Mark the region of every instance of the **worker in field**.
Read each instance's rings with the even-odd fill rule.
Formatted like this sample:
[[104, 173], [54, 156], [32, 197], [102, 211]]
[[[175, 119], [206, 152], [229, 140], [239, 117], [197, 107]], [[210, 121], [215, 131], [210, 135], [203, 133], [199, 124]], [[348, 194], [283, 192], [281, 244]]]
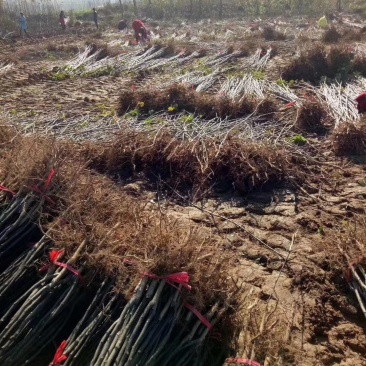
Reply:
[[128, 28], [127, 21], [128, 20], [121, 20], [118, 24], [118, 30], [122, 31], [127, 29]]
[[135, 37], [137, 42], [142, 41], [147, 41], [148, 39], [148, 32], [144, 24], [141, 20], [137, 19], [133, 21], [132, 26], [133, 29], [135, 33]]
[[61, 11], [59, 17], [59, 23], [64, 31], [66, 28], [66, 17], [64, 11]]
[[95, 8], [93, 8], [93, 19], [97, 29], [97, 31], [99, 27], [98, 22], [98, 16], [97, 12]]
[[291, 14], [291, 7], [289, 3], [286, 3], [284, 6], [285, 15], [288, 16], [292, 15]]
[[364, 92], [360, 94], [355, 100], [357, 104], [357, 109], [359, 114], [366, 113], [366, 92]]
[[27, 20], [23, 13], [21, 11], [19, 19], [20, 32], [20, 36], [22, 36], [23, 33], [27, 35], [29, 38], [28, 31], [27, 33], [28, 27]]

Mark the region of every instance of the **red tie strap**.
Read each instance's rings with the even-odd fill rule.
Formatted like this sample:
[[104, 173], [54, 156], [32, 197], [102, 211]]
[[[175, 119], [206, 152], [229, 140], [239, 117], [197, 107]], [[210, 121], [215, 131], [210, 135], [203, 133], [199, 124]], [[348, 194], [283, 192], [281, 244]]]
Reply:
[[13, 196], [17, 195], [16, 194], [15, 192], [11, 190], [4, 186], [0, 185], [0, 191], [3, 191], [9, 193]]
[[355, 266], [359, 265], [361, 263], [365, 260], [365, 257], [361, 257], [356, 260], [350, 263], [346, 274], [346, 278], [347, 282], [351, 282], [353, 281], [353, 277], [352, 268], [354, 271]]
[[186, 272], [178, 272], [180, 273], [176, 273], [163, 277], [161, 277], [153, 274], [145, 273], [143, 275], [153, 279], [157, 279], [162, 280], [174, 287], [176, 288], [178, 287], [174, 284], [179, 284], [181, 285], [190, 291], [192, 288], [189, 284], [189, 282], [190, 278], [188, 273]]
[[209, 329], [207, 330], [211, 330], [213, 326], [206, 317], [199, 312], [193, 305], [186, 303], [184, 303], [184, 306], [189, 310], [195, 315], [196, 315], [199, 320]]
[[64, 340], [61, 344], [57, 350], [53, 360], [50, 364], [49, 366], [61, 366], [62, 363], [67, 360], [68, 356], [64, 354], [63, 353], [67, 345], [67, 341]]
[[352, 282], [353, 280], [352, 267], [353, 269], [353, 263], [351, 263], [348, 268], [346, 274], [346, 279], [348, 283]]
[[[175, 284], [181, 285], [190, 291], [193, 288], [189, 285], [190, 275], [186, 272], [178, 272], [164, 277], [156, 276], [158, 275], [148, 273], [144, 273], [144, 275], [152, 279], [157, 279], [162, 280], [174, 287], [179, 288]], [[213, 326], [206, 317], [199, 312], [193, 305], [184, 302], [184, 306], [194, 314], [210, 331]]]
[[248, 366], [262, 366], [261, 364], [255, 361], [249, 359], [241, 358], [231, 358], [226, 360], [226, 363], [233, 363], [240, 364], [244, 364]]
[[[50, 256], [50, 261], [52, 265], [61, 267], [66, 269], [75, 275], [81, 280], [82, 280], [82, 276], [81, 275], [78, 271], [68, 264], [64, 263], [58, 261], [59, 257], [63, 255], [64, 253], [64, 249], [60, 249], [62, 250], [55, 250], [51, 251]], [[43, 272], [47, 271], [50, 266], [51, 265], [46, 265], [38, 271]]]
[[52, 169], [46, 181], [44, 190], [42, 191], [40, 190], [38, 186], [35, 186], [31, 187], [32, 190], [40, 195], [40, 196], [45, 198], [47, 202], [48, 202], [52, 205], [55, 205], [55, 202], [49, 197], [46, 194], [49, 189], [53, 179], [56, 174], [56, 173], [55, 169]]
[[287, 104], [286, 105], [287, 108], [290, 108], [296, 105], [296, 101], [293, 101]]

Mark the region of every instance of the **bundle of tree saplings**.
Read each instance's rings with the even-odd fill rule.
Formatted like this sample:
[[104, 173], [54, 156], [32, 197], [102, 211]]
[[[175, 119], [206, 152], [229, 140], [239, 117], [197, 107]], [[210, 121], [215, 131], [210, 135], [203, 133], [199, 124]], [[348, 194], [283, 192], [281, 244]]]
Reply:
[[[178, 273], [158, 279], [148, 276], [143, 279], [137, 288], [135, 294], [124, 308], [119, 317], [109, 328], [103, 337], [95, 353], [92, 361], [92, 365], [127, 365], [131, 366], [142, 365], [202, 365], [208, 362], [204, 357], [198, 357], [202, 351], [209, 331], [226, 309], [222, 303], [212, 307], [208, 315], [204, 316], [191, 305], [182, 301], [180, 290], [182, 285], [189, 285], [181, 278], [189, 276], [185, 273]], [[209, 365], [222, 365], [226, 356], [222, 356], [210, 361]], [[180, 284], [178, 288], [175, 284]]]
[[[0, 359], [3, 364], [9, 365], [19, 365], [36, 359], [50, 340], [55, 339], [60, 332], [65, 329], [69, 319], [72, 315], [75, 307], [82, 302], [85, 295], [80, 286], [78, 277], [71, 276], [67, 268], [58, 267], [58, 270], [51, 269], [44, 278], [40, 278], [36, 283], [32, 285], [12, 303], [8, 305], [6, 311], [1, 320], [0, 347]], [[53, 264], [58, 263], [53, 260]], [[21, 280], [25, 281], [24, 276]]]
[[28, 249], [31, 244], [31, 240], [32, 236], [36, 235], [38, 230], [37, 226], [37, 222], [39, 218], [42, 207], [43, 201], [31, 193], [24, 196], [18, 195], [3, 186], [2, 188], [3, 192], [9, 193], [13, 198], [2, 203], [0, 215], [0, 273], [5, 269], [24, 252]]
[[365, 258], [361, 257], [360, 259], [350, 264], [349, 269], [347, 274], [347, 278], [349, 285], [351, 289], [354, 293], [357, 299], [359, 305], [365, 317], [366, 317], [366, 273]]
[[[152, 205], [147, 206], [127, 194], [120, 184], [87, 168], [83, 146], [76, 145], [70, 150], [70, 144], [43, 139], [36, 141], [19, 138], [3, 147], [0, 163], [3, 188], [0, 217], [0, 254], [2, 258], [0, 276], [0, 364], [12, 366], [21, 364], [40, 365], [222, 365], [235, 330], [233, 310], [238, 300], [237, 288], [228, 273], [234, 259], [223, 251], [210, 233], [193, 229], [188, 222], [174, 220]], [[37, 230], [37, 235], [30, 239], [31, 230]]]

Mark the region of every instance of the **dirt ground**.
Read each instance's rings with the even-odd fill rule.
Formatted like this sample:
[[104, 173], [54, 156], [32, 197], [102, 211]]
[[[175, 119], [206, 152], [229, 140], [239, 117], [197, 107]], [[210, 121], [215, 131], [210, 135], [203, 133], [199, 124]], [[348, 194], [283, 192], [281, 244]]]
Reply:
[[[241, 334], [238, 344], [238, 356], [264, 361], [265, 366], [280, 365], [366, 365], [366, 321], [346, 280], [346, 261], [339, 248], [353, 222], [364, 215], [366, 204], [366, 167], [360, 156], [358, 162], [329, 156], [320, 176], [308, 177], [308, 184], [302, 188], [287, 186], [261, 192], [254, 192], [244, 196], [234, 192], [211, 195], [195, 205], [177, 204], [173, 197], [158, 191], [146, 191], [144, 181], [137, 180], [123, 187], [127, 192], [147, 202], [150, 210], [162, 210], [172, 217], [205, 231], [222, 242], [223, 250], [235, 252], [238, 264], [233, 270], [233, 276], [246, 289], [242, 312], [243, 322], [251, 330]], [[63, 80], [52, 80], [51, 74], [85, 49], [85, 41], [94, 40], [120, 46], [123, 54], [134, 53], [137, 47], [125, 44], [132, 37], [112, 30], [98, 35], [91, 30], [78, 34], [71, 32], [51, 38], [24, 39], [12, 44], [1, 45], [0, 64], [13, 63], [12, 69], [0, 75], [0, 118], [15, 124], [20, 120], [22, 125], [29, 124], [41, 129], [50, 119], [69, 123], [88, 117], [93, 122], [115, 119], [122, 123], [115, 113], [120, 90], [135, 85], [142, 87], [147, 83], [152, 84], [176, 75], [176, 70], [151, 70], [138, 73], [123, 71], [117, 75], [103, 75], [96, 77], [74, 77]], [[185, 28], [165, 29], [160, 39], [176, 34], [178, 49], [190, 47], [194, 49], [206, 48], [209, 56], [224, 50], [230, 42], [224, 42], [231, 29], [223, 23], [211, 40], [197, 31], [187, 39]], [[279, 72], [277, 66], [295, 52], [296, 40], [278, 41], [279, 56], [271, 60], [266, 70], [274, 70], [271, 76]], [[326, 150], [327, 144], [322, 137], [314, 140], [314, 146]], [[235, 39], [231, 43], [236, 47], [243, 39]], [[198, 61], [194, 59], [191, 66], [199, 68]], [[293, 36], [299, 37], [298, 31], [294, 27]], [[273, 45], [260, 39], [259, 44]], [[241, 69], [239, 60], [236, 69]], [[55, 50], [50, 44], [58, 45]]]

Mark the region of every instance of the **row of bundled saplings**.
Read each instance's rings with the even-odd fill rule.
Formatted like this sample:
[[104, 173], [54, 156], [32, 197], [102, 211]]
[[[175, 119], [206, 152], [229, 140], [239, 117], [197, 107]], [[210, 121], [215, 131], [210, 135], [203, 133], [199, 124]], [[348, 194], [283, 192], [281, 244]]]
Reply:
[[16, 137], [9, 129], [0, 131], [0, 173], [1, 177], [0, 200], [0, 363], [7, 366], [23, 364], [40, 365], [222, 365], [230, 352], [235, 333], [235, 307], [238, 302], [238, 292], [229, 272], [233, 259], [222, 251], [214, 239], [143, 206], [140, 202], [125, 193], [122, 187], [106, 176], [90, 168], [90, 161], [85, 157], [94, 153], [93, 147], [57, 142], [39, 138]]

